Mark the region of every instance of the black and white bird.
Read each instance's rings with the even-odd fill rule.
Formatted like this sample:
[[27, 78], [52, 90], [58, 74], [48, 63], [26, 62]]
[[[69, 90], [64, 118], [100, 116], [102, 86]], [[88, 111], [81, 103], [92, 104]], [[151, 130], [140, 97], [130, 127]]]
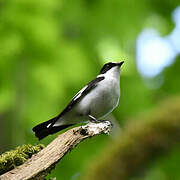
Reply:
[[35, 136], [40, 140], [51, 134], [53, 134], [75, 124], [85, 122], [89, 120], [93, 122], [99, 122], [101, 118], [103, 118], [111, 112], [118, 104], [120, 96], [120, 77], [121, 65], [125, 62], [123, 61], [118, 63], [116, 62], [110, 62], [105, 64], [100, 71], [99, 75], [95, 79], [91, 81], [74, 96], [70, 102], [66, 107], [60, 114], [53, 118], [34, 127], [33, 130], [35, 132]]

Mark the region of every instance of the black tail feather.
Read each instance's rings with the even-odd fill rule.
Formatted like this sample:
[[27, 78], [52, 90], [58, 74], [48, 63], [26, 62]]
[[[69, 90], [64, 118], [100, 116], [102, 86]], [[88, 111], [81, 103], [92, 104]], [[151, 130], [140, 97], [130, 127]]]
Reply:
[[57, 119], [55, 118], [52, 119], [47, 121], [40, 124], [36, 126], [32, 129], [35, 133], [35, 136], [40, 140], [51, 134], [53, 134], [64, 129], [69, 127], [73, 125], [75, 124], [69, 124], [65, 125], [55, 126], [54, 127], [48, 124], [52, 124], [53, 123], [54, 125], [54, 121]]
[[32, 129], [35, 133], [37, 131], [41, 131], [43, 129], [47, 129], [47, 126], [50, 124], [54, 124], [55, 120], [56, 122], [56, 118], [56, 117], [49, 120], [39, 124], [32, 128], [34, 129]]

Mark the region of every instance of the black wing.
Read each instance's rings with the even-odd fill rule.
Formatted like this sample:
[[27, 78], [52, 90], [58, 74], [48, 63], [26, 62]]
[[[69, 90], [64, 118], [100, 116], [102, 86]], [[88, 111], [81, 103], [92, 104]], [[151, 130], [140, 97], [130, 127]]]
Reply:
[[90, 82], [82, 89], [75, 95], [71, 101], [62, 112], [58, 115], [56, 119], [58, 119], [67, 112], [81, 99], [91, 90], [95, 88], [97, 86], [98, 82], [102, 81], [105, 77], [101, 76], [103, 77], [98, 77]]

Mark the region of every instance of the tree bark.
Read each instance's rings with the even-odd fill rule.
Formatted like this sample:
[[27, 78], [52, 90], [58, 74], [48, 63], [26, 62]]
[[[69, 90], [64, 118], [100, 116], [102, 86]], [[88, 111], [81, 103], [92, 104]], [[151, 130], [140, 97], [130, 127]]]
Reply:
[[104, 133], [108, 134], [112, 126], [110, 122], [108, 121], [103, 121], [105, 122], [97, 123], [88, 123], [87, 125], [71, 129], [64, 133], [59, 135], [56, 139], [52, 141], [49, 145], [38, 153], [32, 156], [32, 158], [26, 161], [23, 165], [19, 166], [12, 170], [0, 176], [0, 180], [22, 180], [35, 179], [39, 180], [44, 178], [51, 170], [55, 168], [55, 166], [62, 158], [67, 152], [71, 150], [82, 141], [87, 138], [96, 135], [103, 133]]

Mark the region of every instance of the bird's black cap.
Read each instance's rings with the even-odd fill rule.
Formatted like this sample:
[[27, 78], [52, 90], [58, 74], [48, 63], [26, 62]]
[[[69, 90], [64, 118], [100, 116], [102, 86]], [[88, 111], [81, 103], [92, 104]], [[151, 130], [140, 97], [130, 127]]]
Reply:
[[105, 64], [102, 68], [100, 72], [100, 74], [104, 74], [105, 73], [112, 68], [112, 67], [117, 66], [121, 67], [124, 62], [125, 61], [122, 61], [118, 63], [116, 62], [110, 62]]

